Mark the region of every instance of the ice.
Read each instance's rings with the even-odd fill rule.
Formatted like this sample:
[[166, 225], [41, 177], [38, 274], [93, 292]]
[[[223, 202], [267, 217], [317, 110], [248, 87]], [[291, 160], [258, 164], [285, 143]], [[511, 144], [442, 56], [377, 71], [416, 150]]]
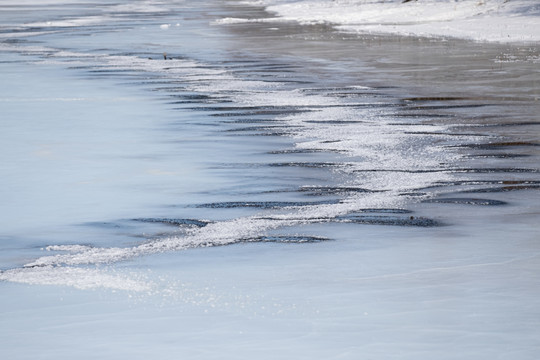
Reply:
[[83, 26], [94, 25], [102, 23], [107, 21], [107, 18], [100, 16], [85, 16], [87, 17], [80, 18], [68, 19], [57, 21], [52, 21], [29, 23], [24, 25], [30, 28], [40, 27], [44, 28], [49, 27], [70, 27]]
[[[123, 358], [144, 358], [151, 350], [154, 354], [212, 358], [232, 358], [254, 356], [270, 359], [275, 356], [302, 358], [355, 357], [361, 352], [375, 358], [386, 358], [389, 352], [399, 352], [401, 358], [410, 359], [435, 355], [449, 360], [457, 354], [464, 358], [517, 354], [524, 359], [533, 359], [536, 353], [534, 333], [538, 311], [533, 305], [539, 292], [529, 277], [523, 275], [536, 266], [537, 258], [524, 253], [514, 259], [499, 252], [514, 247], [505, 238], [492, 238], [490, 251], [480, 251], [465, 238], [455, 238], [449, 243], [443, 239], [435, 244], [414, 230], [406, 243], [398, 244], [392, 241], [370, 240], [377, 230], [365, 233], [364, 241], [358, 242], [351, 229], [345, 248], [334, 243], [317, 244], [307, 248], [266, 245], [250, 245], [209, 249], [146, 260], [143, 265], [153, 267], [153, 273], [145, 275], [154, 287], [144, 295], [133, 290], [131, 299], [121, 293], [112, 294], [63, 290], [60, 294], [53, 288], [39, 288], [40, 300], [27, 300], [9, 306], [18, 313], [3, 313], [3, 320], [13, 324], [9, 329], [2, 327], [4, 340], [23, 332], [39, 335], [27, 340], [25, 348], [16, 344], [2, 349], [6, 355], [19, 353], [29, 357], [39, 350], [48, 354], [59, 345], [63, 352], [54, 355], [63, 358], [75, 355], [88, 359], [96, 353]], [[452, 259], [447, 255], [453, 249], [464, 246], [469, 250], [467, 257]], [[29, 289], [21, 288], [17, 290], [24, 300]], [[518, 310], [512, 304], [531, 304]], [[461, 346], [456, 350], [452, 344], [458, 339]], [[273, 351], [267, 354], [260, 351], [272, 347]], [[501, 294], [501, 283], [505, 284], [505, 295]], [[3, 304], [9, 303], [3, 294]]]
[[[537, 76], [533, 67], [539, 52], [532, 47], [498, 46], [445, 39], [418, 40], [364, 35], [372, 25], [391, 32], [497, 40], [527, 40], [526, 34], [537, 21], [532, 1], [492, 2], [266, 1], [33, 1], [1, 3], [14, 17], [0, 15], [0, 52], [2, 127], [0, 134], [0, 357], [22, 359], [159, 358], [216, 359], [502, 359], [535, 360], [539, 351], [538, 196]], [[442, 28], [469, 22], [472, 15], [479, 25], [522, 20], [524, 32], [461, 34]], [[396, 12], [420, 16], [413, 23], [395, 20]], [[343, 35], [321, 25], [327, 23], [362, 35]], [[41, 4], [54, 5], [49, 11], [35, 11]]]
[[151, 284], [143, 281], [134, 280], [132, 276], [113, 275], [110, 271], [104, 271], [97, 269], [91, 269], [60, 267], [38, 267], [30, 269], [15, 269], [6, 271], [0, 274], [0, 280], [9, 281], [19, 283], [38, 285], [49, 285], [72, 286], [75, 288], [84, 290], [100, 288], [136, 292], [147, 292], [152, 288]]
[[225, 24], [232, 24], [253, 23], [257, 23], [276, 22], [287, 21], [282, 19], [275, 17], [277, 18], [264, 18], [260, 19], [240, 18], [233, 18], [227, 17], [229, 18], [224, 18], [216, 20], [211, 24], [218, 25]]

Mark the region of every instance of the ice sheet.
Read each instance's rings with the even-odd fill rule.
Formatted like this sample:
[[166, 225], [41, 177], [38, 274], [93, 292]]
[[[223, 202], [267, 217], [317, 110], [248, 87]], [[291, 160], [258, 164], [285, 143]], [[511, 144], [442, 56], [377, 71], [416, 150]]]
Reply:
[[[274, 5], [290, 17], [264, 19], [260, 8], [245, 7], [245, 2], [209, 2], [104, 2], [100, 23], [94, 23], [96, 9], [77, 8], [69, 14], [24, 13], [42, 30], [9, 25], [5, 36], [18, 35], [0, 43], [2, 130], [0, 137], [2, 199], [0, 245], [0, 357], [23, 359], [138, 359], [178, 357], [193, 359], [475, 359], [513, 358], [535, 360], [540, 350], [538, 296], [538, 166], [535, 75], [530, 70], [538, 52], [506, 47], [484, 49], [481, 58], [470, 52], [464, 42], [449, 41], [443, 55], [460, 60], [460, 68], [440, 61], [439, 53], [419, 57], [417, 49], [382, 39], [330, 41], [334, 33], [324, 32], [315, 46], [281, 20], [330, 21], [320, 9], [331, 9], [341, 23], [350, 23], [341, 9], [353, 14], [368, 2], [248, 2], [252, 5]], [[254, 27], [231, 40], [220, 24]], [[463, 15], [472, 11], [472, 2], [456, 2]], [[266, 33], [272, 20], [285, 36]], [[51, 33], [46, 21], [65, 21]], [[422, 5], [385, 2], [385, 8]], [[287, 47], [300, 50], [293, 56], [279, 53]], [[385, 58], [370, 64], [370, 53]], [[425, 59], [433, 71], [419, 69]], [[267, 49], [258, 54], [253, 42]], [[419, 88], [427, 80], [433, 87]], [[355, 67], [359, 60], [370, 65]]]

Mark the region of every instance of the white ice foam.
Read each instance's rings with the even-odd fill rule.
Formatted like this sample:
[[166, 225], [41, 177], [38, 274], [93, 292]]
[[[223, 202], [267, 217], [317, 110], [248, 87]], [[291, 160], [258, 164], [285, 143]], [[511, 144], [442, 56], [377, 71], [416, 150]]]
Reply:
[[106, 16], [87, 16], [83, 17], [58, 20], [52, 20], [41, 22], [36, 22], [24, 24], [25, 26], [30, 28], [41, 27], [45, 28], [50, 27], [74, 27], [94, 25], [100, 24], [105, 22], [110, 19]]
[[[167, 11], [168, 9], [166, 6], [170, 4], [171, 2], [166, 3], [161, 1], [139, 1], [137, 2], [132, 2], [125, 4], [120, 4], [108, 7], [106, 12], [115, 13], [153, 13]], [[174, 2], [179, 3], [183, 2], [182, 0]]]
[[118, 274], [111, 270], [104, 270], [87, 268], [48, 266], [45, 267], [25, 268], [8, 270], [0, 273], [0, 281], [8, 281], [12, 282], [36, 285], [50, 285], [71, 286], [80, 289], [90, 289], [103, 288], [115, 290], [120, 290], [136, 292], [149, 291], [152, 287], [152, 283], [144, 280], [137, 279], [131, 274], [126, 275], [122, 274]]
[[[159, 59], [154, 60], [130, 55], [115, 55], [95, 54], [89, 57], [85, 54], [38, 47], [33, 50], [36, 55], [45, 54], [47, 58], [68, 59], [80, 59], [101, 69], [128, 70], [136, 72], [150, 72], [166, 75], [169, 81], [184, 82], [189, 91], [214, 94], [222, 93], [233, 101], [233, 106], [265, 107], [272, 106], [292, 107], [306, 111], [276, 118], [295, 129], [292, 133], [297, 147], [327, 151], [338, 151], [344, 154], [344, 165], [336, 164], [335, 171], [349, 172], [349, 184], [380, 192], [353, 195], [336, 204], [285, 208], [272, 214], [256, 215], [212, 223], [202, 228], [190, 229], [185, 236], [171, 237], [148, 241], [132, 247], [92, 247], [77, 245], [51, 245], [45, 249], [56, 254], [48, 254], [28, 263], [21, 269], [9, 270], [1, 274], [3, 280], [47, 284], [61, 284], [84, 288], [97, 287], [120, 288], [121, 282], [116, 275], [97, 270], [79, 267], [113, 263], [156, 253], [202, 247], [226, 245], [255, 239], [274, 229], [330, 221], [336, 217], [367, 208], [393, 208], [402, 206], [407, 199], [399, 193], [431, 185], [436, 181], [445, 180], [448, 175], [443, 172], [433, 172], [403, 173], [398, 170], [410, 169], [430, 170], [439, 169], [440, 164], [454, 161], [450, 152], [444, 151], [426, 136], [410, 137], [402, 134], [404, 129], [388, 123], [381, 115], [388, 115], [393, 109], [350, 107], [352, 100], [315, 94], [308, 89], [291, 90], [282, 83], [242, 79], [222, 68], [213, 68], [192, 60], [180, 59], [169, 60]], [[337, 126], [325, 123], [324, 120], [343, 120], [360, 121]], [[137, 282], [126, 286], [128, 290], [145, 288]], [[435, 129], [444, 133], [445, 128], [441, 126]], [[20, 51], [20, 48], [10, 48], [10, 51]], [[81, 276], [81, 283], [75, 280]]]
[[277, 17], [275, 18], [239, 18], [227, 17], [225, 18], [219, 19], [212, 22], [213, 25], [237, 24], [248, 23], [264, 23], [268, 22], [285, 21], [282, 19]]
[[73, 253], [74, 252], [80, 252], [88, 250], [92, 248], [90, 246], [80, 245], [50, 245], [52, 246], [47, 246], [46, 249], [48, 251], [64, 251]]
[[[327, 204], [314, 206], [294, 207], [268, 217], [268, 215], [243, 217], [231, 220], [212, 223], [202, 228], [191, 229], [186, 236], [172, 237], [149, 241], [137, 246], [124, 248], [115, 247], [111, 248], [98, 248], [75, 245], [49, 246], [46, 250], [68, 252], [48, 256], [44, 256], [26, 264], [23, 268], [32, 269], [45, 269], [40, 274], [46, 273], [47, 269], [55, 271], [57, 267], [86, 265], [109, 264], [130, 259], [135, 257], [170, 251], [176, 251], [194, 248], [220, 246], [233, 244], [243, 241], [253, 240], [273, 229], [282, 228], [304, 224], [317, 223], [366, 208], [372, 208], [397, 207], [403, 204], [405, 200], [396, 194], [380, 193], [373, 193], [360, 196], [352, 196], [338, 204]], [[3, 279], [11, 281], [12, 277], [5, 275]], [[66, 285], [72, 285], [69, 281]]]

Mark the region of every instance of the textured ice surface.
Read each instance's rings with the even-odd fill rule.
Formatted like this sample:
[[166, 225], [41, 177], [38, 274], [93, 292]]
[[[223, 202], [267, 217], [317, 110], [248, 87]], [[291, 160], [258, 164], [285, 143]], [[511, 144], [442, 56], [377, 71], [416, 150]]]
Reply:
[[[449, 63], [439, 62], [437, 42], [425, 54], [376, 38], [367, 43], [349, 38], [341, 43], [326, 27], [297, 27], [288, 22], [267, 23], [268, 14], [241, 3], [166, 1], [18, 2], [2, 2], [0, 49], [2, 128], [0, 135], [1, 202], [0, 215], [0, 356], [21, 359], [159, 358], [242, 359], [393, 359], [536, 359], [539, 352], [538, 267], [538, 182], [537, 89], [530, 63], [538, 54], [534, 49], [488, 48], [473, 52], [452, 48], [470, 45], [451, 41], [443, 54]], [[416, 9], [439, 25], [433, 5], [347, 1], [257, 2], [251, 5], [269, 5], [296, 20], [310, 24], [331, 21], [350, 25], [350, 16], [370, 5], [386, 17], [392, 7]], [[489, 9], [477, 17], [496, 21], [493, 5], [508, 10], [517, 3], [534, 10], [530, 2], [463, 2], [438, 2], [449, 25], [472, 9]], [[398, 32], [425, 24], [396, 24]], [[252, 25], [235, 38], [226, 32]], [[423, 81], [439, 84], [434, 88], [423, 87]]]

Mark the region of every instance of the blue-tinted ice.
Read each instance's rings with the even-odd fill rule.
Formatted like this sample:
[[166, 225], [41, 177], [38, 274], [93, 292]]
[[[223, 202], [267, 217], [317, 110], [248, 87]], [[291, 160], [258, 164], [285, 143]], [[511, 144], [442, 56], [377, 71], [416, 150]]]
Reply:
[[[538, 221], [539, 157], [537, 48], [531, 47], [337, 33], [327, 25], [274, 21], [257, 4], [183, 1], [99, 1], [90, 3], [49, 0], [40, 3], [29, 1], [0, 4], [1, 131], [0, 136], [0, 289], [0, 354], [6, 358], [169, 358], [450, 359], [516, 358], [534, 360], [539, 351], [539, 232]], [[241, 17], [258, 21], [219, 22], [215, 20]]]

